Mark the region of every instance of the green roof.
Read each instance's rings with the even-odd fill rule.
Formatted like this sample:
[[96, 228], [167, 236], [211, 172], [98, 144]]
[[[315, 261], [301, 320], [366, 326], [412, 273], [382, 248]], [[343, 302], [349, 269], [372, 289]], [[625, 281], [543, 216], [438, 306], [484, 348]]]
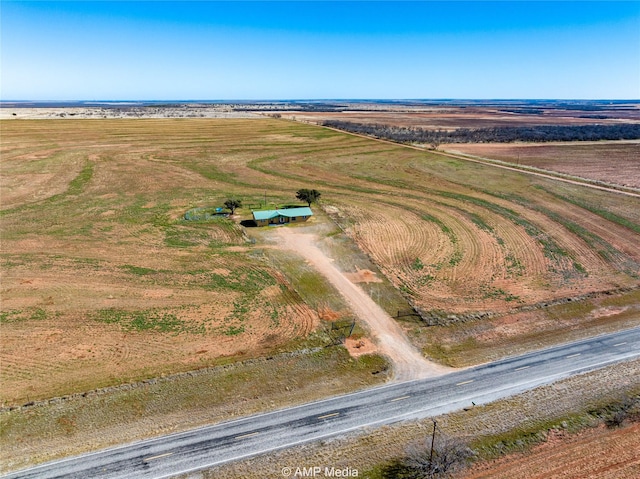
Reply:
[[312, 210], [308, 207], [299, 207], [297, 208], [293, 208], [273, 210], [252, 211], [255, 220], [267, 220], [275, 218], [282, 216], [287, 217], [312, 216], [313, 214]]

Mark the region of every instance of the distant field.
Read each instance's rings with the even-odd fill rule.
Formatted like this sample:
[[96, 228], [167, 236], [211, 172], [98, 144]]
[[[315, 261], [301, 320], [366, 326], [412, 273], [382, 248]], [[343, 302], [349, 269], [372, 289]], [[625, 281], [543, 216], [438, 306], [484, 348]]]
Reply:
[[342, 111], [323, 111], [319, 112], [303, 111], [282, 112], [283, 117], [315, 123], [321, 123], [327, 120], [335, 120], [369, 124], [379, 124], [430, 129], [484, 128], [541, 125], [569, 125], [614, 124], [622, 120], [626, 122], [640, 122], [640, 110], [635, 105], [625, 110], [616, 109], [593, 112], [585, 110], [566, 110], [559, 108], [541, 109], [533, 114], [526, 109], [488, 106], [481, 107], [477, 106], [458, 107], [445, 105], [429, 107], [393, 107], [386, 105], [384, 110], [359, 108], [353, 106]]
[[[2, 122], [2, 315], [2, 400], [7, 404], [257, 356], [322, 341], [318, 310], [300, 296], [294, 273], [280, 270], [285, 263], [248, 241], [242, 228], [232, 221], [188, 222], [181, 217], [191, 207], [219, 205], [230, 196], [240, 197], [245, 205], [258, 203], [267, 195], [269, 202], [291, 202], [298, 188], [311, 187], [321, 190], [323, 208], [421, 314], [425, 321], [403, 320], [403, 324], [429, 352], [428, 324], [450, 325], [496, 315], [544, 309], [554, 301], [578, 300], [585, 294], [618, 296], [625, 290], [638, 288], [640, 268], [640, 205], [636, 199], [457, 160], [298, 123], [271, 119], [188, 119], [124, 120], [19, 120]], [[238, 212], [245, 219], [250, 213], [246, 207]], [[535, 316], [527, 331], [535, 330]], [[346, 263], [347, 272], [358, 272]]]
[[467, 144], [441, 145], [439, 149], [504, 161], [522, 165], [527, 165], [580, 177], [629, 187], [640, 188], [640, 141], [621, 141], [617, 142], [588, 143], [584, 142], [557, 144]]

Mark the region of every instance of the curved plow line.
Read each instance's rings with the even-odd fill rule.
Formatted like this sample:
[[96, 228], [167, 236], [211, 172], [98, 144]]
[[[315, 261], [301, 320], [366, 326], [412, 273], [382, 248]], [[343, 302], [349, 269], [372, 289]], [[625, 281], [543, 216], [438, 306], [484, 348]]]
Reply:
[[[425, 229], [417, 226], [420, 222], [419, 216], [405, 208], [397, 208], [399, 214], [386, 215], [379, 213], [371, 213], [370, 209], [359, 207], [356, 213], [352, 202], [346, 209], [351, 211], [350, 215], [358, 224], [361, 229], [356, 231], [367, 244], [363, 244], [372, 256], [377, 259], [376, 263], [397, 265], [406, 268], [410, 268], [419, 251], [424, 252], [433, 235], [423, 235]], [[378, 240], [381, 238], [396, 239], [401, 236], [407, 236], [408, 243], [395, 247], [391, 246], [392, 241]], [[408, 214], [415, 218], [414, 220], [401, 218], [400, 214]], [[412, 234], [416, 231], [420, 232], [418, 237]], [[372, 247], [373, 242], [378, 246]], [[359, 219], [364, 217], [364, 221]], [[402, 231], [407, 233], [403, 235]]]
[[[428, 198], [435, 203], [450, 208], [462, 210], [459, 206], [443, 201], [434, 198], [440, 198], [437, 193], [425, 192], [421, 195], [402, 195], [406, 197], [423, 201]], [[503, 220], [507, 220], [517, 226], [523, 227], [513, 220], [513, 218], [508, 218], [496, 212], [486, 205], [471, 203], [471, 204], [496, 215]], [[525, 248], [529, 248], [530, 245], [522, 244], [513, 250], [513, 254], [521, 255]], [[407, 208], [406, 204], [401, 205], [380, 197], [379, 201], [385, 203], [398, 207], [402, 207]], [[464, 199], [454, 198], [444, 196], [448, 199], [459, 202], [460, 201], [464, 202]], [[537, 243], [539, 243], [539, 239], [527, 232], [527, 234]], [[507, 209], [506, 207], [496, 204], [497, 207], [501, 209]], [[422, 213], [418, 213], [414, 208], [413, 213], [422, 215]], [[534, 225], [530, 221], [523, 217], [526, 222]], [[484, 203], [489, 203], [485, 200], [478, 199]], [[536, 229], [540, 229], [538, 227], [534, 226]], [[544, 234], [543, 230], [539, 231]]]
[[[470, 245], [465, 254], [466, 260], [460, 265], [452, 265], [453, 267], [449, 278], [442, 278], [443, 280], [456, 281], [458, 275], [469, 276], [464, 272], [470, 269], [477, 270], [472, 265], [477, 264], [477, 258], [483, 258], [487, 255], [482, 255], [478, 253], [480, 246], [473, 240], [475, 237], [475, 226], [469, 229], [469, 221], [465, 221], [467, 215], [454, 215], [455, 221], [457, 225], [458, 235], [463, 238], [462, 242]], [[404, 261], [397, 261], [395, 262], [403, 271], [398, 272], [394, 267], [389, 268], [384, 266], [388, 262], [381, 259], [377, 251], [373, 251], [373, 256], [379, 258], [377, 262], [386, 272], [387, 276], [396, 277], [400, 280], [401, 284], [406, 286], [410, 285], [411, 289], [418, 291], [425, 285], [416, 278], [416, 273], [411, 272], [411, 265], [407, 263], [404, 252], [401, 258]], [[389, 201], [383, 201], [389, 205], [395, 207], [402, 211], [409, 211], [414, 217], [418, 218], [424, 215], [422, 211], [414, 207], [409, 207], [405, 204], [399, 205]], [[500, 248], [496, 245], [492, 250], [497, 260], [493, 262], [497, 266], [500, 264], [499, 257]], [[398, 215], [392, 214], [393, 219], [386, 222], [399, 222]], [[456, 211], [460, 210], [449, 205], [444, 205], [447, 209], [452, 208]], [[380, 221], [376, 221], [376, 232], [380, 229], [377, 225]], [[410, 222], [413, 224], [419, 223], [419, 220]], [[398, 237], [397, 230], [392, 236]], [[441, 228], [445, 224], [439, 220]], [[410, 228], [404, 228], [409, 232], [413, 229]], [[447, 218], [450, 218], [451, 214], [447, 214]], [[424, 243], [421, 249], [425, 249]], [[404, 219], [403, 224], [408, 220]], [[356, 220], [359, 215], [356, 214]]]

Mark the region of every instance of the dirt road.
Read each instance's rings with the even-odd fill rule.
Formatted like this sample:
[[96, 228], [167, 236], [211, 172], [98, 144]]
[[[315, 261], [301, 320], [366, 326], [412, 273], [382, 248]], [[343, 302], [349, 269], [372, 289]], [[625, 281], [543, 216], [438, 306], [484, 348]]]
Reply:
[[317, 237], [298, 228], [279, 227], [276, 232], [280, 240], [280, 247], [298, 254], [306, 260], [336, 288], [347, 301], [356, 317], [368, 327], [370, 333], [380, 352], [389, 358], [393, 365], [395, 380], [402, 381], [444, 374], [452, 369], [427, 361], [417, 349], [411, 344], [398, 324], [357, 285], [348, 279], [346, 275], [335, 266], [332, 260], [316, 245]]
[[591, 183], [587, 178], [582, 181], [561, 177], [562, 173], [551, 174], [553, 172], [545, 173], [534, 171], [520, 167], [499, 164], [489, 159], [484, 160], [480, 158], [471, 158], [468, 156], [462, 156], [452, 152], [427, 150], [427, 148], [414, 145], [398, 143], [393, 141], [350, 132], [330, 127], [324, 126], [322, 127], [334, 131], [393, 145], [400, 146], [433, 154], [485, 165], [540, 177], [599, 190], [640, 198], [640, 193], [635, 192], [628, 189], [615, 188], [612, 186], [603, 186]]

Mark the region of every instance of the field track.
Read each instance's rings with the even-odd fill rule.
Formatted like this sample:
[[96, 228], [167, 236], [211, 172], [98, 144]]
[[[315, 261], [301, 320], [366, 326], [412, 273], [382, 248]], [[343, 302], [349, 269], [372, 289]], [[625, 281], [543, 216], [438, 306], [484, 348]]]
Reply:
[[[529, 170], [531, 169], [499, 164], [495, 162], [453, 153], [444, 151], [434, 151], [429, 151], [434, 154], [481, 164], [532, 175], [568, 183], [569, 184], [585, 186], [591, 188], [604, 191], [618, 193], [633, 197], [640, 198], [640, 193], [623, 189], [593, 184], [587, 180], [583, 181], [569, 179], [561, 176], [548, 173], [543, 173]], [[322, 127], [339, 132], [389, 144], [398, 145], [398, 143], [380, 138], [374, 138], [325, 126]], [[425, 148], [413, 145], [403, 144], [404, 147], [414, 149], [425, 152]]]
[[350, 280], [336, 267], [332, 264], [333, 260], [325, 255], [315, 244], [316, 238], [308, 233], [303, 233], [298, 229], [289, 229], [279, 228], [277, 232], [279, 243], [283, 249], [299, 255], [314, 266], [320, 273], [328, 279], [345, 298], [358, 319], [367, 326], [377, 346], [378, 351], [388, 357], [394, 369], [394, 379], [398, 381], [406, 381], [435, 376], [448, 372], [447, 368], [427, 361], [415, 347], [411, 344], [398, 324], [359, 287]]

